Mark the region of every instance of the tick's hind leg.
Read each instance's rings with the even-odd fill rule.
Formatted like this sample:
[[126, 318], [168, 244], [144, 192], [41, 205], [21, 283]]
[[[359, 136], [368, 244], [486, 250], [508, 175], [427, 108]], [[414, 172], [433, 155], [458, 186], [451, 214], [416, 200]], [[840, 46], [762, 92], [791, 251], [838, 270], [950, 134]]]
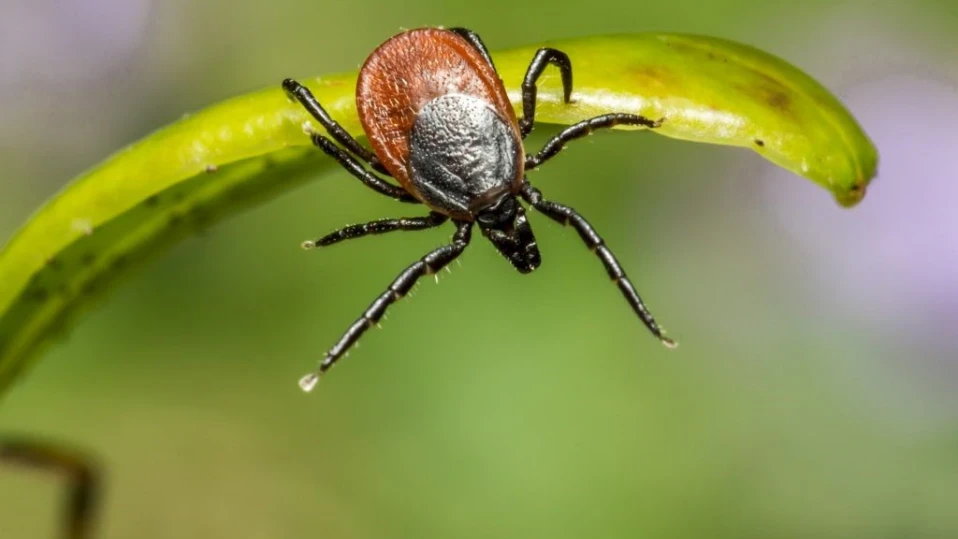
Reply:
[[453, 32], [467, 40], [484, 58], [495, 71], [495, 67], [487, 48], [477, 33], [468, 29], [460, 27], [449, 28], [449, 31]]
[[307, 249], [327, 246], [347, 240], [375, 234], [383, 234], [388, 232], [402, 230], [409, 231], [422, 230], [436, 227], [448, 221], [448, 216], [432, 211], [428, 216], [420, 217], [389, 219], [379, 220], [361, 224], [347, 226], [318, 239], [304, 242], [302, 246]]
[[63, 539], [87, 539], [91, 536], [97, 505], [99, 477], [96, 467], [89, 458], [59, 446], [30, 440], [0, 439], [0, 461], [7, 461], [21, 466], [53, 471], [66, 477], [70, 483], [69, 496], [65, 503]]
[[305, 376], [300, 381], [301, 388], [305, 391], [311, 391], [318, 382], [320, 375], [328, 370], [369, 328], [378, 323], [390, 305], [406, 295], [421, 276], [437, 272], [461, 255], [470, 242], [471, 236], [472, 222], [456, 222], [457, 228], [451, 244], [443, 246], [428, 253], [418, 261], [403, 270], [384, 293], [377, 297], [361, 317], [354, 322], [336, 344], [328, 351], [315, 372]]
[[537, 94], [537, 82], [546, 67], [551, 64], [559, 68], [562, 81], [565, 104], [570, 102], [573, 82], [571, 61], [564, 52], [549, 48], [542, 48], [538, 50], [528, 68], [521, 87], [522, 93], [523, 117], [519, 120], [520, 132], [523, 139], [530, 133], [534, 125]]
[[619, 125], [643, 126], [651, 129], [660, 127], [664, 120], [653, 121], [643, 116], [623, 113], [610, 113], [582, 121], [566, 128], [549, 140], [538, 153], [526, 156], [525, 166], [526, 170], [535, 168], [558, 154], [568, 142], [590, 134], [597, 129], [610, 128]]
[[350, 154], [338, 146], [331, 140], [320, 134], [313, 134], [311, 138], [314, 144], [339, 163], [345, 169], [370, 188], [379, 193], [395, 199], [401, 202], [416, 203], [421, 202], [400, 187], [390, 183], [369, 171]]
[[375, 154], [363, 146], [334, 120], [322, 106], [307, 87], [293, 79], [285, 79], [282, 84], [283, 88], [289, 96], [297, 100], [326, 130], [332, 138], [344, 146], [356, 156], [370, 164], [374, 170], [382, 174], [389, 175], [388, 171], [381, 164]]
[[676, 346], [675, 342], [664, 336], [660, 328], [643, 302], [613, 253], [605, 246], [604, 241], [587, 221], [572, 208], [556, 203], [544, 200], [539, 190], [525, 182], [522, 188], [522, 196], [531, 205], [539, 211], [556, 221], [564, 225], [572, 225], [590, 250], [594, 252], [602, 262], [610, 277], [616, 284], [634, 311], [650, 331], [664, 344], [670, 348]]

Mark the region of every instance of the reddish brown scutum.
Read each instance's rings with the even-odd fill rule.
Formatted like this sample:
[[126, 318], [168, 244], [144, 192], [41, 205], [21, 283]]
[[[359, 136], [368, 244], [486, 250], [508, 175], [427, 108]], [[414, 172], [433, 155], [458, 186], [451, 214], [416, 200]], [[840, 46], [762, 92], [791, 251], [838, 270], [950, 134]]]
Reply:
[[471, 95], [492, 103], [503, 119], [512, 126], [519, 138], [518, 123], [504, 87], [496, 72], [470, 43], [451, 31], [434, 28], [424, 28], [404, 32], [386, 41], [369, 56], [359, 74], [356, 97], [359, 117], [370, 144], [384, 166], [408, 192], [418, 197], [418, 193], [411, 187], [407, 168], [409, 149], [409, 134], [420, 110], [429, 102], [437, 97], [452, 93]]

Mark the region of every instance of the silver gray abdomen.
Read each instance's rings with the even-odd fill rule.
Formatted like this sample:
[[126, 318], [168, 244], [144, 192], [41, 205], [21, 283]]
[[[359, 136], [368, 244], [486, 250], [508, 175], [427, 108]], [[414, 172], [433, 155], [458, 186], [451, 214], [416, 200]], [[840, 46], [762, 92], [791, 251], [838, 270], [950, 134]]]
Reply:
[[511, 189], [517, 181], [522, 159], [520, 142], [511, 126], [504, 121], [490, 104], [473, 96], [460, 94], [447, 94], [430, 101], [418, 114], [410, 134], [410, 181], [428, 205], [444, 213], [473, 215]]

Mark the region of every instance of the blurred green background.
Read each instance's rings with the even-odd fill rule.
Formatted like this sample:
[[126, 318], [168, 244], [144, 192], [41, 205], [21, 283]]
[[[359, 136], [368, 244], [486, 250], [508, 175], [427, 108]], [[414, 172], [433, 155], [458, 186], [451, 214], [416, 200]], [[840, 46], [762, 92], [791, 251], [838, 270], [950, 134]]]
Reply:
[[[801, 66], [841, 97], [876, 141], [882, 158], [880, 175], [860, 208], [842, 211], [825, 191], [742, 150], [696, 145], [644, 134], [603, 133], [577, 145], [529, 178], [550, 197], [580, 209], [613, 247], [657, 317], [682, 346], [670, 353], [647, 334], [575, 233], [534, 214], [531, 218], [543, 252], [543, 267], [521, 277], [480, 237], [438, 287], [429, 279], [308, 396], [295, 384], [400, 269], [449, 237], [452, 228], [369, 238], [306, 254], [298, 243], [343, 225], [410, 212], [339, 172], [189, 240], [121, 285], [0, 402], [0, 432], [26, 433], [68, 442], [97, 454], [107, 469], [107, 490], [99, 536], [110, 538], [408, 538], [944, 538], [958, 535], [958, 200], [958, 4], [946, 1], [748, 1], [442, 2], [438, 0], [329, 2], [293, 0], [240, 4], [223, 0], [3, 0], [0, 13], [0, 238], [8, 238], [38, 205], [74, 176], [111, 152], [192, 110], [282, 80], [356, 68], [374, 47], [401, 28], [457, 24], [477, 30], [492, 49], [579, 35], [650, 31], [704, 33], [753, 44]], [[61, 483], [47, 474], [0, 467], [0, 538], [50, 538], [56, 530]], [[537, 148], [554, 129], [541, 126], [527, 144]]]

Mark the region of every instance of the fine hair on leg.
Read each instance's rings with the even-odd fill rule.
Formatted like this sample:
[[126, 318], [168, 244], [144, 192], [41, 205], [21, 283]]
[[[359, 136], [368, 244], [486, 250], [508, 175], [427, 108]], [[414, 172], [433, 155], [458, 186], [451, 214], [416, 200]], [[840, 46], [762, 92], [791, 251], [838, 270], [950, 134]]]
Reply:
[[453, 32], [467, 40], [483, 57], [491, 67], [495, 70], [495, 66], [487, 48], [478, 34], [471, 30], [460, 27], [454, 27], [449, 29], [449, 31]]
[[378, 220], [366, 223], [346, 226], [316, 240], [308, 240], [302, 244], [303, 248], [309, 249], [328, 246], [347, 240], [354, 239], [370, 235], [383, 234], [394, 231], [412, 231], [423, 230], [436, 227], [448, 221], [448, 216], [437, 212], [432, 212], [426, 217], [409, 217]]
[[537, 210], [556, 221], [564, 225], [572, 225], [576, 230], [587, 247], [599, 257], [609, 276], [618, 287], [623, 295], [634, 311], [649, 330], [655, 336], [665, 345], [671, 348], [676, 346], [675, 342], [664, 335], [651, 313], [647, 308], [615, 256], [606, 246], [604, 241], [587, 221], [572, 208], [553, 202], [544, 200], [540, 191], [526, 181], [522, 187], [522, 197]]
[[643, 116], [623, 113], [611, 113], [591, 118], [577, 123], [564, 129], [546, 142], [541, 150], [535, 154], [526, 155], [525, 166], [526, 170], [536, 168], [556, 155], [571, 141], [584, 137], [599, 129], [610, 128], [619, 125], [641, 126], [651, 129], [660, 127], [664, 121], [664, 118], [657, 121], [651, 120]]
[[356, 159], [325, 136], [318, 134], [313, 134], [311, 138], [314, 144], [339, 163], [345, 169], [367, 186], [379, 193], [395, 199], [401, 202], [415, 203], [421, 202], [403, 189], [384, 180], [366, 169]]
[[343, 145], [349, 151], [360, 159], [368, 163], [379, 173], [389, 175], [388, 171], [382, 165], [376, 155], [362, 145], [329, 115], [307, 87], [294, 79], [288, 78], [283, 81], [282, 86], [287, 95], [300, 103], [326, 130], [333, 139]]
[[525, 139], [532, 130], [534, 126], [537, 95], [537, 81], [548, 65], [555, 65], [560, 71], [562, 81], [564, 102], [570, 103], [573, 84], [572, 68], [571, 61], [565, 53], [556, 49], [548, 48], [541, 48], [536, 53], [528, 68], [521, 86], [522, 94], [523, 117], [519, 121], [521, 138]]
[[340, 357], [370, 328], [376, 325], [385, 313], [388, 307], [406, 295], [421, 277], [438, 272], [462, 254], [471, 239], [472, 221], [455, 221], [457, 229], [450, 244], [438, 248], [428, 253], [400, 273], [383, 293], [377, 297], [367, 309], [346, 331], [337, 343], [326, 353], [317, 370], [301, 378], [300, 387], [305, 391], [311, 391], [318, 382], [321, 375], [333, 366]]

